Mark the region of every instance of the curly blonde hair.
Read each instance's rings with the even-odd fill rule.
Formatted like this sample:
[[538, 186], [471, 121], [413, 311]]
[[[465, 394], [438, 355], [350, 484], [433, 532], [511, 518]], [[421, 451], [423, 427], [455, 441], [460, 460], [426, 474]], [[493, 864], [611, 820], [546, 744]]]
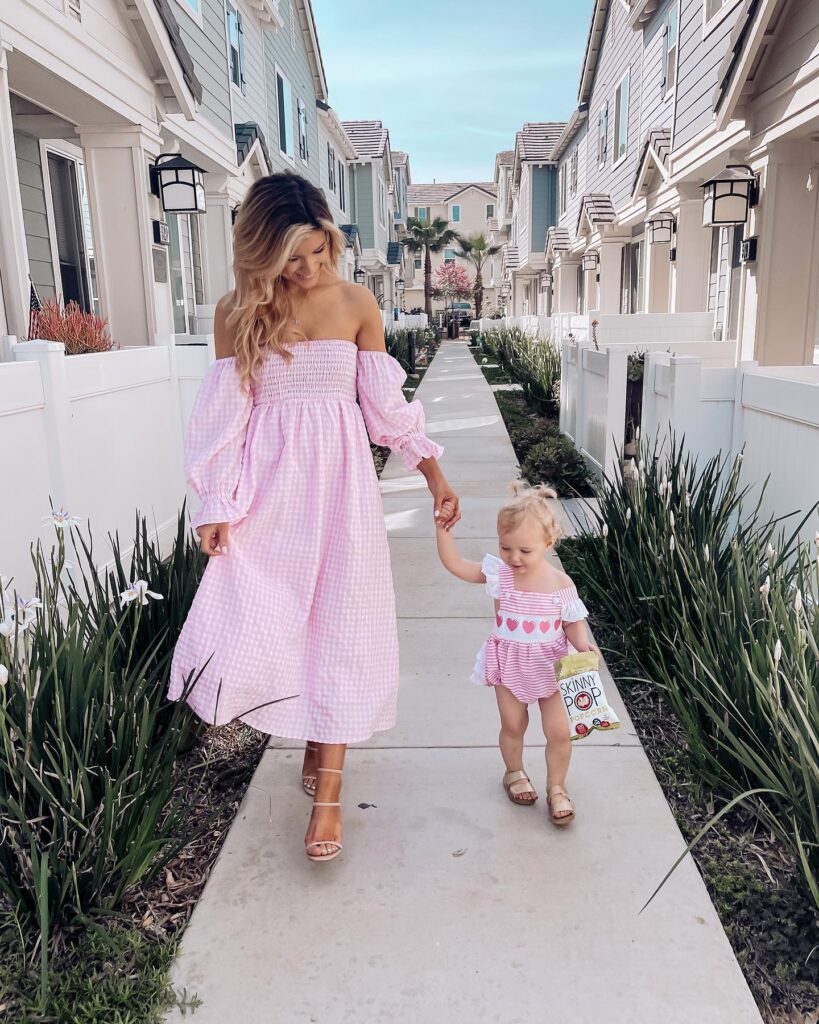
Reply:
[[253, 184], [239, 208], [234, 227], [234, 271], [235, 283], [225, 324], [233, 334], [236, 365], [246, 388], [252, 380], [267, 350], [272, 350], [287, 359], [293, 358], [284, 340], [294, 335], [294, 327], [289, 323], [290, 308], [287, 292], [281, 281], [282, 273], [297, 246], [314, 230], [324, 230], [329, 250], [328, 270], [334, 274], [344, 248], [343, 237], [333, 220], [323, 193], [304, 178], [292, 173], [279, 173], [264, 177]]
[[534, 518], [543, 528], [546, 544], [556, 543], [564, 533], [555, 517], [549, 501], [557, 498], [556, 490], [545, 485], [529, 486], [522, 481], [516, 481], [512, 486], [513, 497], [498, 511], [497, 526], [499, 535], [516, 529], [527, 516]]

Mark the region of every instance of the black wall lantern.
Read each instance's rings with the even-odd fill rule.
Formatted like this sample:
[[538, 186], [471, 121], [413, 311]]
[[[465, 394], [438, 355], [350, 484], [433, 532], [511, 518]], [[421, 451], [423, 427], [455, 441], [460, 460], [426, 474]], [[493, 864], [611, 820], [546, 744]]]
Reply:
[[590, 271], [597, 270], [600, 261], [599, 252], [592, 250], [583, 254], [581, 258], [581, 267], [583, 271]]
[[670, 244], [672, 240], [676, 225], [675, 217], [670, 213], [664, 212], [649, 219], [646, 224], [648, 231], [649, 244]]
[[759, 182], [757, 177], [749, 166], [744, 164], [731, 164], [724, 171], [703, 183], [701, 187], [704, 191], [703, 226], [714, 226], [746, 224], [749, 208], [757, 204], [759, 193]]
[[405, 289], [405, 281], [403, 277], [398, 277], [396, 280], [396, 288], [399, 293], [403, 293]]
[[366, 276], [365, 271], [359, 267], [356, 267], [353, 274], [354, 281], [359, 284], [363, 284], [365, 280]]
[[160, 154], [151, 169], [152, 189], [160, 198], [165, 213], [204, 213], [206, 209], [205, 193], [203, 180], [204, 170], [178, 154]]

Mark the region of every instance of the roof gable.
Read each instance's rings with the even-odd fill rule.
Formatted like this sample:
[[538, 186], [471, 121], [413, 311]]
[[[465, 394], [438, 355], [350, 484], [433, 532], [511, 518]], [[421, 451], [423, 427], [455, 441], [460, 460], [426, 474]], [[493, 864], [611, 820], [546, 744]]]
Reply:
[[581, 225], [585, 222], [588, 227], [592, 231], [599, 226], [611, 223], [615, 220], [615, 210], [610, 196], [606, 194], [587, 193], [582, 198], [579, 211], [576, 234], [581, 234]]
[[641, 157], [637, 169], [632, 194], [634, 199], [655, 189], [659, 183], [657, 177], [663, 182], [669, 181], [669, 159], [671, 147], [671, 132], [667, 129], [656, 129], [651, 131], [646, 139]]
[[389, 142], [389, 134], [381, 120], [362, 120], [360, 121], [342, 121], [341, 124], [352, 143], [358, 157], [362, 159], [370, 159], [382, 157]]
[[718, 83], [714, 92], [712, 101], [719, 129], [723, 129], [733, 117], [744, 93], [755, 79], [767, 54], [775, 43], [776, 34], [789, 0], [744, 0], [743, 8], [734, 26], [729, 42], [728, 49], [718, 70]]

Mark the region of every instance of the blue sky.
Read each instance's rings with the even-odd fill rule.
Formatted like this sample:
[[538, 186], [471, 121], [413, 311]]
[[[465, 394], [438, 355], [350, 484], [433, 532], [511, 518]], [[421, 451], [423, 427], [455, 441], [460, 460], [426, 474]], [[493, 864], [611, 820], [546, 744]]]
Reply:
[[414, 0], [312, 0], [327, 75], [330, 101], [341, 119], [382, 119], [389, 129], [392, 147], [409, 152], [413, 182], [492, 179], [495, 152], [513, 147], [515, 131], [526, 121], [566, 120], [575, 108], [580, 70], [593, 0]]

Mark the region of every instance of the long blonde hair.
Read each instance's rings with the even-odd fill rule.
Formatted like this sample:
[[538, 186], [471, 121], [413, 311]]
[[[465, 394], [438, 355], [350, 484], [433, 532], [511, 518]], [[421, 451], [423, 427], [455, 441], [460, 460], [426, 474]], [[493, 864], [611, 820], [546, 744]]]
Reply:
[[555, 490], [545, 485], [530, 487], [521, 481], [512, 484], [513, 498], [501, 507], [498, 513], [497, 522], [498, 534], [505, 533], [515, 529], [527, 515], [533, 517], [543, 528], [545, 541], [547, 544], [558, 541], [563, 532], [553, 512], [549, 502], [557, 497]]
[[290, 308], [286, 290], [281, 279], [282, 273], [297, 246], [314, 230], [324, 230], [329, 250], [327, 269], [334, 274], [344, 248], [343, 236], [333, 221], [323, 193], [301, 176], [291, 173], [280, 173], [267, 176], [255, 182], [240, 205], [234, 227], [234, 269], [235, 285], [225, 323], [234, 336], [234, 354], [244, 387], [248, 386], [268, 349], [288, 359], [293, 357], [284, 340], [298, 332], [289, 324]]

